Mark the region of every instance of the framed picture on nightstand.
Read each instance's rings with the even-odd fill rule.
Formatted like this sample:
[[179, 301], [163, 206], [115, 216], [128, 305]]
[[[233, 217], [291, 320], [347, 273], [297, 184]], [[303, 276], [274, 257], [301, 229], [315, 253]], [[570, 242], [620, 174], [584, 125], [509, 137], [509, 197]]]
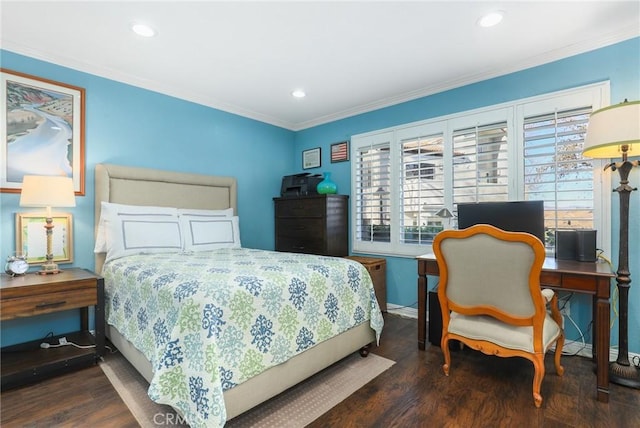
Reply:
[[[31, 265], [43, 264], [46, 260], [47, 246], [47, 239], [45, 226], [46, 222], [45, 214], [40, 213], [16, 213], [16, 251], [27, 255], [27, 262]], [[52, 242], [53, 261], [57, 263], [69, 263], [73, 262], [73, 249], [72, 216], [70, 213], [52, 213], [54, 229], [53, 227]]]

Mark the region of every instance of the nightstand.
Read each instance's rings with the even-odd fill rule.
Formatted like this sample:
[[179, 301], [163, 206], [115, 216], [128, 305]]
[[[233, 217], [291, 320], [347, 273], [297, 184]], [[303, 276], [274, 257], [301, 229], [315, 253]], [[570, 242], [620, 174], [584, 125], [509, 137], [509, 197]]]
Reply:
[[346, 258], [356, 261], [363, 265], [370, 274], [374, 287], [375, 294], [379, 304], [382, 313], [387, 313], [386, 282], [386, 259], [382, 258], [355, 256], [347, 256]]
[[[75, 268], [71, 268], [54, 275], [39, 275], [34, 273], [13, 277], [2, 273], [0, 277], [0, 317], [2, 321], [76, 309], [80, 309], [80, 331], [40, 339], [2, 348], [1, 381], [1, 388], [4, 389], [36, 381], [77, 368], [95, 364], [104, 353], [105, 345], [104, 282], [103, 278], [87, 270]], [[82, 346], [96, 345], [93, 347], [79, 348], [72, 345], [44, 348], [40, 346], [43, 342], [56, 345], [63, 336], [67, 341]], [[95, 337], [89, 330], [88, 306], [95, 306]]]

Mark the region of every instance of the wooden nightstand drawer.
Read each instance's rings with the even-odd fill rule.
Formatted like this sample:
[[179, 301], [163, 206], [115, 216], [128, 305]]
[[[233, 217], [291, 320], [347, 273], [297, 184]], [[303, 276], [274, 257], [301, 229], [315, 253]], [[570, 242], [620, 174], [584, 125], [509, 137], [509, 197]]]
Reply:
[[23, 298], [17, 298], [3, 299], [0, 303], [0, 308], [1, 320], [6, 320], [21, 317], [26, 317], [84, 307], [89, 306], [93, 306], [97, 304], [97, 296], [96, 287], [89, 289], [83, 289], [35, 295]]

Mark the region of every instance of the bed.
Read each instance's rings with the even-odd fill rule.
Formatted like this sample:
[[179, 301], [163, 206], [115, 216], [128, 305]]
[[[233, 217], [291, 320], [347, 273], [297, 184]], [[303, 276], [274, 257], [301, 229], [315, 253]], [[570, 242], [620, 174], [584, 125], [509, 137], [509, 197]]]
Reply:
[[[365, 356], [369, 345], [379, 340], [383, 322], [368, 272], [358, 263], [345, 259], [239, 248], [214, 249], [200, 253], [179, 252], [173, 255], [165, 252], [144, 257], [137, 254], [131, 254], [105, 262], [106, 255], [96, 242], [95, 271], [105, 275], [105, 286], [107, 294], [107, 336], [123, 355], [151, 384], [150, 395], [155, 401], [171, 405], [185, 417], [192, 426], [221, 426], [228, 420], [263, 402], [358, 350]], [[139, 272], [151, 272], [156, 275], [167, 259], [177, 260], [180, 266], [198, 265], [201, 258], [211, 258], [210, 253], [214, 253], [219, 267], [206, 272], [223, 271], [228, 274], [226, 266], [242, 264], [241, 259], [267, 263], [262, 269], [267, 270], [288, 264], [312, 266], [316, 271], [299, 275], [309, 275], [309, 281], [317, 281], [319, 271], [336, 282], [336, 273], [327, 269], [345, 270], [362, 288], [357, 291], [358, 295], [368, 294], [368, 301], [359, 306], [354, 325], [329, 337], [329, 322], [323, 321], [324, 331], [307, 345], [298, 347], [300, 352], [281, 361], [272, 356], [272, 364], [252, 364], [266, 369], [245, 371], [240, 377], [241, 382], [230, 382], [220, 364], [218, 376], [210, 376], [217, 384], [197, 388], [198, 393], [203, 396], [196, 400], [191, 395], [191, 403], [185, 404], [184, 396], [171, 400], [164, 396], [158, 398], [158, 378], [163, 367], [157, 359], [154, 367], [142, 349], [149, 353], [148, 347], [136, 337], [130, 339], [131, 328], [113, 325], [128, 317], [121, 314], [116, 316], [122, 305], [114, 305], [109, 293], [121, 300], [120, 294], [135, 287], [125, 284], [132, 276], [147, 277]], [[105, 164], [97, 164], [95, 171], [95, 217], [96, 239], [102, 235], [100, 222], [103, 203], [155, 207], [170, 207], [183, 210], [226, 210], [237, 216], [237, 186], [235, 178], [185, 173]], [[209, 391], [216, 390], [218, 380], [224, 380], [221, 395], [224, 401], [218, 408], [211, 406], [201, 412], [197, 401], [208, 403], [219, 398]], [[153, 287], [148, 286], [127, 301], [141, 299], [138, 294], [147, 295]], [[143, 258], [154, 268], [140, 268]], [[258, 348], [272, 345], [268, 337]], [[141, 311], [146, 317], [145, 309], [138, 309], [137, 317], [139, 323]], [[254, 351], [251, 358], [266, 358]], [[134, 266], [124, 266], [124, 261], [132, 262]], [[202, 271], [197, 278], [208, 276]], [[342, 306], [358, 306], [355, 302]], [[182, 269], [175, 265], [176, 274]], [[343, 324], [348, 317], [341, 315]], [[216, 338], [209, 328], [209, 336]], [[209, 291], [213, 296], [220, 292]]]

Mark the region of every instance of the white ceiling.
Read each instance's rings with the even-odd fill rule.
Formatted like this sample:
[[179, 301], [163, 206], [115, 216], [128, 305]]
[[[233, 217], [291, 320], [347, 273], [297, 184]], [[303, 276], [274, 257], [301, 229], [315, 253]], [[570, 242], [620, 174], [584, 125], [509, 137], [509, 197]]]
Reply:
[[[141, 1], [1, 1], [0, 48], [234, 113], [293, 130], [298, 130], [570, 56], [640, 35], [640, 1], [392, 1], [280, 1]], [[502, 24], [488, 29], [475, 25], [481, 14], [498, 9], [506, 12]], [[157, 30], [157, 36], [147, 40], [129, 31], [132, 22], [145, 22]], [[305, 99], [292, 99], [291, 91], [301, 87], [308, 93]]]

